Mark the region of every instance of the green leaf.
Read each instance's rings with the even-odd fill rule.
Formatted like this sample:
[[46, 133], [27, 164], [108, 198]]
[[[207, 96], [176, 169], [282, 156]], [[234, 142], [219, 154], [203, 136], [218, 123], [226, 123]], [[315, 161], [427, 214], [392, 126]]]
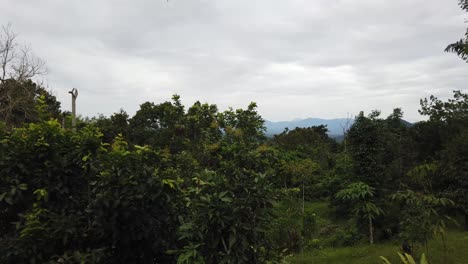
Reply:
[[91, 154], [87, 154], [89, 155], [86, 155], [82, 157], [82, 161], [86, 162], [89, 158], [90, 158]]
[[428, 261], [424, 253], [422, 253], [421, 257], [420, 264], [428, 264]]
[[13, 200], [9, 197], [7, 197], [3, 200], [5, 200], [5, 202], [11, 205], [13, 204]]
[[398, 254], [401, 260], [404, 264], [409, 264], [408, 260], [404, 257], [406, 256], [404, 256], [400, 253], [398, 251]]
[[379, 257], [382, 259], [383, 263], [387, 264], [391, 264], [391, 262], [386, 258], [382, 256]]
[[407, 259], [409, 264], [416, 264], [415, 260], [412, 258], [412, 256], [406, 253], [405, 252], [405, 256]]

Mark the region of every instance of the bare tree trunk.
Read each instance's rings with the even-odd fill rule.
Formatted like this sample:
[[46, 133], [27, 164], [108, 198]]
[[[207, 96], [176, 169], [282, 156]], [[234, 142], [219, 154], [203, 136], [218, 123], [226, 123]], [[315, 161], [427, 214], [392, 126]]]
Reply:
[[368, 217], [369, 227], [369, 237], [371, 246], [373, 244], [374, 244], [373, 232], [373, 228], [372, 219], [369, 215]]

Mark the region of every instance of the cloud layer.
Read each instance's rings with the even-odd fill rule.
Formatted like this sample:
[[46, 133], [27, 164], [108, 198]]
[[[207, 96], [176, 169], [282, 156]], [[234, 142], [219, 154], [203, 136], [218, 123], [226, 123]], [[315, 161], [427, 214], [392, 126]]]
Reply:
[[57, 1], [0, 0], [0, 24], [11, 23], [20, 40], [31, 45], [35, 53], [47, 62], [49, 74], [44, 78], [67, 110], [70, 106], [67, 91], [74, 87], [79, 89], [78, 110], [82, 115], [92, 116], [98, 113], [110, 114], [122, 108], [133, 114], [144, 101], [163, 102], [176, 93], [180, 95], [187, 106], [198, 100], [217, 104], [222, 109], [244, 107], [252, 100], [258, 103], [260, 112], [266, 119], [277, 120], [311, 117], [334, 118], [379, 108], [387, 115], [394, 107], [402, 107], [408, 120], [419, 120], [419, 99], [433, 94], [443, 98], [450, 97], [452, 89], [466, 90], [468, 65], [454, 55], [442, 52], [446, 45], [460, 38], [465, 31], [464, 16], [456, 1], [424, 0], [339, 0], [335, 1], [277, 0], [238, 1], [224, 0], [106, 0]]

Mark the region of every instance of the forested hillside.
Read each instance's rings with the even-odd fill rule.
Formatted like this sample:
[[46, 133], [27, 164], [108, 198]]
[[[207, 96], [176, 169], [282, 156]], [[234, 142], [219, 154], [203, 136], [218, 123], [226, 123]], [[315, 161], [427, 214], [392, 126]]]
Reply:
[[[346, 247], [359, 250], [395, 243], [399, 250], [418, 258], [425, 251], [430, 263], [459, 263], [460, 255], [468, 245], [468, 93], [454, 90], [452, 97], [444, 100], [422, 93], [419, 112], [424, 120], [410, 125], [405, 122], [403, 110], [396, 107], [389, 116], [382, 116], [379, 110], [358, 113], [340, 143], [332, 139], [326, 126], [313, 126], [286, 130], [272, 137], [267, 137], [265, 123], [253, 102], [242, 109], [219, 110], [216, 104], [197, 102], [187, 108], [178, 94], [166, 102], [143, 102], [132, 117], [123, 109], [109, 116], [79, 117], [75, 132], [71, 125], [72, 113], [63, 109], [54, 95], [35, 78], [42, 73], [43, 63], [29, 53], [12, 52], [19, 46], [0, 42], [0, 105], [0, 263], [275, 263], [300, 262], [300, 253], [316, 254]], [[466, 41], [462, 40], [447, 47], [466, 60]], [[7, 26], [1, 39], [13, 40], [10, 30]], [[439, 242], [443, 257], [430, 253]], [[346, 255], [340, 261], [346, 263]]]

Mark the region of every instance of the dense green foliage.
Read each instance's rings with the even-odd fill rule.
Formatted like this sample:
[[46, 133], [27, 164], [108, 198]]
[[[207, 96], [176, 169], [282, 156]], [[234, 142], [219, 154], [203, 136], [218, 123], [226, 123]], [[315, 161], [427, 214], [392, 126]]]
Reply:
[[[440, 237], [446, 253], [447, 229], [459, 220], [468, 231], [468, 94], [454, 90], [453, 98], [443, 101], [433, 96], [421, 100], [420, 113], [428, 119], [411, 125], [403, 119], [403, 111], [397, 108], [385, 119], [377, 109], [366, 115], [360, 112], [341, 144], [328, 137], [326, 126], [291, 129], [269, 139], [265, 135], [264, 119], [257, 113], [255, 103], [249, 104], [246, 109], [219, 111], [216, 105], [198, 102], [186, 109], [178, 94], [165, 103], [144, 102], [132, 117], [123, 110], [108, 117], [80, 118], [76, 132], [68, 130], [69, 114], [61, 111], [60, 104], [52, 94], [29, 78], [3, 75], [0, 81], [0, 263], [277, 263], [305, 249], [311, 252], [328, 252], [330, 248], [406, 240], [414, 247], [425, 246]], [[447, 47], [466, 59], [466, 39]], [[462, 8], [467, 11], [466, 1], [460, 1]]]
[[[127, 131], [131, 137], [140, 133], [153, 133], [138, 140], [148, 140], [143, 147], [132, 142], [127, 143], [119, 133], [108, 143], [102, 140], [110, 136], [101, 133], [98, 125], [107, 125], [101, 130], [115, 133], [107, 127], [128, 122], [122, 113], [114, 115], [109, 122], [102, 118], [83, 127], [76, 133], [62, 129], [57, 121], [41, 121], [11, 130], [4, 126], [1, 131], [0, 188], [1, 237], [0, 255], [2, 263], [39, 263], [59, 261], [113, 263], [164, 263], [175, 261], [182, 263], [253, 263], [273, 258], [274, 253], [270, 253], [266, 234], [275, 195], [270, 167], [275, 162], [274, 151], [263, 144], [262, 119], [256, 113], [254, 103], [245, 110], [229, 110], [218, 114], [216, 107], [197, 103], [186, 113], [176, 95], [173, 103], [167, 102], [151, 108], [163, 110], [147, 113], [145, 120], [153, 119], [152, 123], [143, 123]], [[140, 110], [129, 123], [137, 122], [141, 114]], [[206, 114], [212, 114], [211, 122], [206, 122]]]
[[[456, 90], [453, 99], [443, 102], [434, 97], [421, 101], [421, 113], [430, 116], [428, 120], [409, 126], [402, 121], [402, 112], [398, 108], [387, 118], [381, 119], [377, 110], [366, 116], [361, 112], [347, 134], [347, 149], [327, 137], [326, 127], [298, 128], [267, 139], [264, 135], [263, 119], [256, 112], [253, 102], [245, 109], [218, 111], [216, 106], [197, 102], [186, 111], [177, 95], [172, 101], [159, 104], [145, 102], [135, 116], [130, 117], [122, 110], [108, 118], [103, 116], [82, 121], [77, 133], [61, 128], [43, 95], [33, 103], [37, 110], [37, 119], [25, 121], [18, 128], [2, 125], [0, 132], [0, 229], [0, 259], [2, 263], [53, 263], [58, 261], [104, 263], [263, 263], [276, 260], [305, 248], [317, 250], [324, 247], [355, 244], [368, 235], [370, 243], [391, 238], [404, 239], [424, 245], [435, 236], [444, 236], [448, 224], [458, 217], [467, 215], [466, 155], [467, 95]], [[336, 219], [348, 219], [345, 224], [324, 226], [314, 210], [306, 209], [304, 203], [319, 199], [330, 199]], [[448, 208], [457, 209], [449, 214]], [[421, 144], [421, 139], [431, 144]]]

